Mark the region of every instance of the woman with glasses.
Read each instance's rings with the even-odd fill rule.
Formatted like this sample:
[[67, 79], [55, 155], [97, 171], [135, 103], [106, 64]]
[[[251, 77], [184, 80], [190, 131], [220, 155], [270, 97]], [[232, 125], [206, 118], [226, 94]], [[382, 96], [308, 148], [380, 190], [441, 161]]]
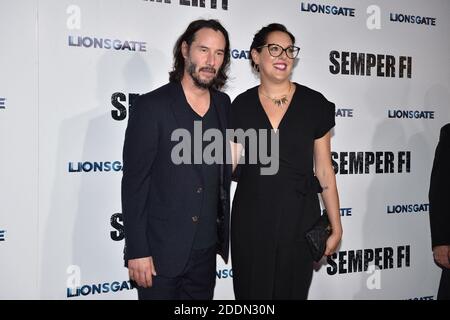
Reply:
[[[251, 65], [260, 78], [260, 84], [238, 95], [232, 105], [232, 119], [234, 130], [242, 129], [244, 133], [254, 129], [259, 133], [266, 131], [268, 136], [273, 135], [275, 139], [264, 139], [261, 134], [257, 134], [257, 141], [236, 133], [232, 145], [234, 170], [239, 161], [238, 182], [232, 206], [231, 245], [235, 299], [306, 299], [311, 281], [313, 269], [313, 259], [305, 240], [305, 232], [312, 227], [320, 215], [320, 209], [318, 193], [322, 193], [322, 197], [333, 230], [327, 241], [325, 255], [331, 255], [337, 248], [342, 236], [339, 208], [339, 202], [334, 170], [331, 163], [330, 130], [334, 125], [335, 106], [320, 93], [290, 80], [294, 65], [300, 49], [295, 44], [295, 38], [283, 25], [274, 23], [264, 27], [256, 33], [250, 48], [251, 56]], [[251, 162], [252, 152], [267, 147], [269, 155], [278, 159], [278, 170], [273, 174], [263, 174], [266, 161]], [[261, 145], [270, 140], [270, 146]]]

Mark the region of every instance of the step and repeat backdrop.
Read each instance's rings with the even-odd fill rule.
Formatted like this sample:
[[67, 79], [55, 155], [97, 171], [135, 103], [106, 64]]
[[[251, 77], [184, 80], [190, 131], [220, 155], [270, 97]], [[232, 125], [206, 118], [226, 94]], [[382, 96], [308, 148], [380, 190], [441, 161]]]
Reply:
[[[1, 0], [0, 8], [0, 299], [137, 299], [137, 294], [123, 265], [123, 225], [120, 194], [123, 137], [133, 99], [166, 83], [171, 69], [173, 44], [191, 21], [200, 18], [218, 18], [230, 33], [232, 59], [229, 81], [224, 91], [232, 98], [258, 82], [250, 67], [248, 50], [255, 32], [272, 21], [282, 23], [294, 34], [301, 51], [291, 79], [319, 91], [336, 104], [336, 121], [332, 141], [332, 158], [339, 188], [344, 236], [338, 252], [316, 266], [309, 299], [436, 299], [440, 271], [433, 262], [430, 238], [428, 192], [432, 162], [441, 126], [450, 121], [450, 2], [446, 0], [303, 1], [295, 0], [37, 0], [11, 1]], [[233, 268], [218, 258], [215, 299], [234, 299], [232, 287]]]

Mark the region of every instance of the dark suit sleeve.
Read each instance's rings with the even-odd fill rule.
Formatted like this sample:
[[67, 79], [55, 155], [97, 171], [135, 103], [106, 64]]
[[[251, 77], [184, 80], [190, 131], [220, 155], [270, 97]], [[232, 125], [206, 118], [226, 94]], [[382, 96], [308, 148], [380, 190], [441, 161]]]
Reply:
[[439, 142], [436, 148], [431, 177], [429, 194], [430, 208], [430, 224], [432, 240], [432, 246], [443, 245], [450, 245], [450, 210], [449, 201], [450, 166], [450, 125], [447, 125], [442, 128]]
[[125, 138], [123, 152], [122, 204], [123, 219], [125, 236], [125, 260], [150, 256], [152, 255], [146, 234], [147, 226], [147, 215], [145, 209], [149, 191], [150, 184], [151, 168], [157, 152], [158, 135], [157, 120], [154, 114], [154, 109], [149, 101], [145, 96], [140, 96], [135, 102], [131, 108]]

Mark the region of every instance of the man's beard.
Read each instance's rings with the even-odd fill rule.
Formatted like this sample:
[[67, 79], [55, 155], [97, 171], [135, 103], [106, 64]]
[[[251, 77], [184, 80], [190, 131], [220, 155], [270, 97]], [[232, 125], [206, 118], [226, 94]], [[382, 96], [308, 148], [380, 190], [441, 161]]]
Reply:
[[[194, 83], [198, 88], [207, 89], [208, 89], [214, 86], [217, 78], [216, 74], [211, 80], [207, 81], [201, 80], [196, 72], [195, 72], [197, 68], [197, 65], [191, 61], [190, 62], [190, 58], [187, 62], [188, 64], [187, 70], [189, 74], [192, 78], [194, 82]], [[204, 70], [207, 71], [214, 72], [215, 75], [217, 70], [211, 67], [203, 67], [198, 70], [200, 72]]]

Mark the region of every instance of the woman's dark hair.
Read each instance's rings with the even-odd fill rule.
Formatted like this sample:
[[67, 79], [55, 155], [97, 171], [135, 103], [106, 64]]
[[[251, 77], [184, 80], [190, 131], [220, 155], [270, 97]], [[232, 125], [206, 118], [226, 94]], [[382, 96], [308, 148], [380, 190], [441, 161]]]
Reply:
[[[287, 30], [287, 29], [284, 25], [277, 23], [272, 23], [268, 25], [259, 30], [254, 36], [253, 41], [250, 47], [250, 54], [253, 49], [259, 51], [257, 52], [261, 52], [262, 48], [259, 48], [262, 46], [266, 44], [268, 35], [273, 32], [278, 31], [286, 33], [291, 39], [292, 43], [295, 44], [295, 38], [293, 34]], [[251, 65], [254, 69], [256, 64], [255, 64], [252, 58], [251, 59]]]
[[179, 81], [183, 78], [185, 63], [181, 48], [185, 40], [189, 48], [195, 39], [196, 32], [204, 28], [208, 28], [222, 33], [225, 39], [225, 47], [223, 64], [219, 70], [212, 87], [216, 89], [223, 87], [228, 77], [227, 73], [230, 63], [230, 45], [228, 33], [218, 20], [204, 20], [202, 19], [191, 22], [184, 33], [178, 38], [173, 50], [174, 59], [173, 64], [173, 70], [169, 74], [169, 82]]

